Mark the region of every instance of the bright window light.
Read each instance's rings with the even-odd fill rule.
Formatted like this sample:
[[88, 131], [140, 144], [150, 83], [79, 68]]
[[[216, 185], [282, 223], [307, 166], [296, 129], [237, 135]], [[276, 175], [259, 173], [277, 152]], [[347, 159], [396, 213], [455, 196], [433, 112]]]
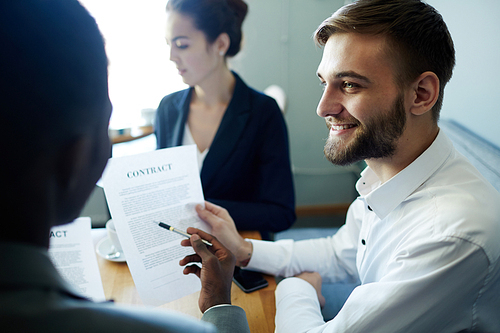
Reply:
[[113, 111], [110, 128], [123, 128], [139, 126], [145, 122], [141, 119], [141, 110], [149, 108], [156, 109], [162, 97], [173, 92], [187, 87], [178, 74], [174, 64], [169, 61], [169, 49], [166, 43], [164, 34], [166, 14], [165, 8], [166, 0], [79, 0], [94, 17], [105, 39], [107, 53], [109, 61], [109, 90], [110, 98], [113, 104]]

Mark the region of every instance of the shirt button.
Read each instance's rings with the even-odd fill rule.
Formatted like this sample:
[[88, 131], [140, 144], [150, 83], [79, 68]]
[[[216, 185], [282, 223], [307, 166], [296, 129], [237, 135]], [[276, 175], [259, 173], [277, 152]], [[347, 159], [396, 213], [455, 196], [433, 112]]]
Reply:
[[373, 211], [371, 207], [368, 205], [368, 209], [369, 211]]
[[366, 242], [363, 238], [361, 241], [362, 245], [366, 245]]

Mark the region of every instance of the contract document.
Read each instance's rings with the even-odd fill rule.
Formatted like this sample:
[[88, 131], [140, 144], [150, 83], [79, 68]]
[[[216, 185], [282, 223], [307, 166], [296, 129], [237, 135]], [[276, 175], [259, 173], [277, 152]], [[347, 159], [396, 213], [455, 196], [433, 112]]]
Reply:
[[81, 217], [70, 223], [52, 228], [49, 235], [50, 239], [49, 251], [49, 255], [56, 268], [63, 277], [78, 291], [83, 295], [97, 301], [104, 301], [105, 297], [91, 235], [91, 219], [88, 217]]
[[156, 306], [175, 300], [200, 290], [202, 286], [197, 276], [191, 274], [186, 276], [182, 273], [183, 267], [179, 266], [179, 260], [185, 256], [194, 253], [192, 247], [182, 247], [180, 243], [185, 237], [160, 227], [157, 223], [162, 222], [184, 231], [189, 227], [195, 227], [210, 232], [209, 226], [199, 218], [195, 210], [197, 204], [205, 205], [198, 168], [195, 144], [165, 149], [134, 155], [110, 159], [102, 178], [105, 195], [126, 260], [140, 297], [144, 304]]

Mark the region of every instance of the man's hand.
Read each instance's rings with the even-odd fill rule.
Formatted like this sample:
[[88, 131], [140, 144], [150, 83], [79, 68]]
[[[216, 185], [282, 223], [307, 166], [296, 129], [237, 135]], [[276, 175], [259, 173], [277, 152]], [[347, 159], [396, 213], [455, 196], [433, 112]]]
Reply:
[[300, 278], [310, 283], [315, 289], [317, 293], [318, 299], [321, 307], [324, 307], [325, 303], [326, 302], [324, 297], [321, 292], [322, 280], [322, 279], [319, 273], [315, 272], [304, 272], [300, 274], [294, 276]]
[[[199, 307], [203, 314], [208, 309], [213, 306], [221, 304], [231, 304], [231, 286], [235, 263], [235, 256], [219, 242], [215, 237], [196, 228], [188, 228], [186, 231], [192, 235], [190, 239], [181, 240], [181, 246], [192, 246], [196, 254], [187, 256], [179, 262], [182, 267], [190, 263], [202, 263], [202, 269], [195, 264], [186, 266], [183, 272], [186, 275], [191, 273], [195, 274], [200, 278], [202, 286], [199, 299]], [[212, 246], [207, 246], [202, 242], [202, 238], [212, 243]]]
[[226, 209], [211, 203], [205, 201], [205, 209], [200, 205], [196, 205], [196, 210], [200, 218], [208, 223], [212, 228], [212, 232], [220, 241], [225, 246], [236, 256], [236, 265], [243, 267], [247, 265], [253, 252], [253, 247], [251, 243], [244, 240], [239, 234], [236, 228], [233, 220]]

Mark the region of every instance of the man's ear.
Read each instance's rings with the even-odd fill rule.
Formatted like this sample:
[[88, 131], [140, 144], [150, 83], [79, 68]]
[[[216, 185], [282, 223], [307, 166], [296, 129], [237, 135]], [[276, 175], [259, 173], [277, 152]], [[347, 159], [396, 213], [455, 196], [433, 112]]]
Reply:
[[436, 102], [439, 96], [439, 79], [435, 73], [429, 71], [421, 74], [414, 82], [412, 86], [412, 98], [411, 103], [410, 112], [415, 115], [422, 115], [432, 109]]
[[93, 163], [92, 152], [92, 141], [89, 136], [80, 136], [67, 144], [59, 150], [56, 179], [56, 195], [54, 205], [55, 219], [54, 225], [68, 222], [76, 218], [80, 212], [89, 196], [95, 184], [90, 181], [92, 172], [91, 168]]
[[77, 187], [82, 178], [85, 178], [86, 170], [89, 166], [90, 161], [92, 161], [91, 140], [85, 136], [80, 136], [69, 143], [59, 151], [58, 162], [58, 184], [59, 188], [62, 193], [69, 193]]

